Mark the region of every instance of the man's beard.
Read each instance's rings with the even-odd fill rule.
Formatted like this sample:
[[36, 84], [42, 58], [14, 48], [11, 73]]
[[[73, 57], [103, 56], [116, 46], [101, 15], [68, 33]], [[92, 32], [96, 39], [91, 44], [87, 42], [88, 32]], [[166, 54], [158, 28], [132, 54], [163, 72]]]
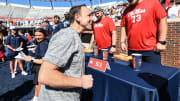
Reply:
[[100, 21], [102, 19], [102, 15], [101, 17], [97, 17], [97, 21], [96, 22]]

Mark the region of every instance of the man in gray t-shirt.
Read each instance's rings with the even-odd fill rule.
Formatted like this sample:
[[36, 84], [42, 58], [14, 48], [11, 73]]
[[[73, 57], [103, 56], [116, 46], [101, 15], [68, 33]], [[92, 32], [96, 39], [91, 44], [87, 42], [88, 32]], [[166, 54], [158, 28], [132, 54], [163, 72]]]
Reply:
[[44, 62], [42, 63], [41, 68], [39, 74], [39, 81], [42, 85], [40, 92], [40, 94], [38, 100], [41, 101], [79, 101], [80, 99], [81, 88], [87, 89], [92, 87], [93, 85], [93, 80], [92, 75], [84, 75], [84, 71], [85, 65], [83, 48], [81, 42], [79, 35], [84, 29], [90, 29], [92, 21], [92, 18], [90, 10], [84, 5], [79, 5], [81, 6], [76, 6], [71, 8], [70, 11], [70, 20], [71, 24], [69, 28], [64, 29], [58, 32], [54, 35], [50, 41], [45, 57], [43, 58]]

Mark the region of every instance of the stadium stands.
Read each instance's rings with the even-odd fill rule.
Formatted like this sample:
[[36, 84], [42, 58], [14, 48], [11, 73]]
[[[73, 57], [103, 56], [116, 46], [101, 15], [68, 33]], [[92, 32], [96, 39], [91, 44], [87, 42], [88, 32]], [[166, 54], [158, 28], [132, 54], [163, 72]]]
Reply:
[[5, 17], [20, 18], [27, 18], [36, 19], [43, 18], [49, 16], [47, 17], [52, 17], [57, 14], [57, 15], [62, 16], [63, 16], [64, 12], [68, 11], [69, 10], [68, 6], [67, 8], [59, 8], [51, 9], [47, 7], [32, 7], [34, 8], [23, 7], [19, 5], [13, 6], [15, 5], [8, 5], [7, 7], [4, 5], [0, 4], [0, 12], [4, 12], [2, 13], [0, 13], [0, 17]]

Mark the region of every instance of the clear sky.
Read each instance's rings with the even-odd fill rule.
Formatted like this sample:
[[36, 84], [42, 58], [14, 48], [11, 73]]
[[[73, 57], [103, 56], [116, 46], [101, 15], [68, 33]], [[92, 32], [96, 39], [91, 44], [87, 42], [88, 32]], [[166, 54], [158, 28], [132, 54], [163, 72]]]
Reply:
[[[34, 6], [40, 6], [51, 7], [51, 3], [49, 2], [37, 1], [31, 0], [31, 5]], [[71, 7], [71, 6], [70, 2], [54, 2], [53, 5], [55, 7]], [[7, 0], [9, 4], [10, 3], [21, 4], [25, 5], [29, 5], [29, 0]], [[72, 4], [73, 6], [83, 4], [87, 4], [85, 5], [90, 6], [91, 5], [89, 0], [83, 0], [79, 1], [74, 1]], [[101, 4], [115, 1], [117, 2], [122, 1], [128, 1], [126, 0], [102, 0]], [[93, 5], [98, 5], [99, 4], [99, 0], [92, 0]], [[6, 2], [6, 0], [0, 0], [0, 2]]]

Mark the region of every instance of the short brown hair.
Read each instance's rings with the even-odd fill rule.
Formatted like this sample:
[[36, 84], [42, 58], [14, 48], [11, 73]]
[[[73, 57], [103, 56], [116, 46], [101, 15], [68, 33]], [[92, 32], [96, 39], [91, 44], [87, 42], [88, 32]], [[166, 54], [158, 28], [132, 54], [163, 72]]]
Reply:
[[56, 18], [60, 19], [61, 18], [57, 15], [55, 15], [54, 18]]
[[81, 7], [85, 6], [86, 8], [86, 5], [84, 4], [82, 5], [75, 6], [70, 9], [69, 14], [70, 23], [73, 23], [75, 19], [74, 20], [75, 14], [79, 13], [78, 14], [82, 13], [79, 11], [81, 11]]

